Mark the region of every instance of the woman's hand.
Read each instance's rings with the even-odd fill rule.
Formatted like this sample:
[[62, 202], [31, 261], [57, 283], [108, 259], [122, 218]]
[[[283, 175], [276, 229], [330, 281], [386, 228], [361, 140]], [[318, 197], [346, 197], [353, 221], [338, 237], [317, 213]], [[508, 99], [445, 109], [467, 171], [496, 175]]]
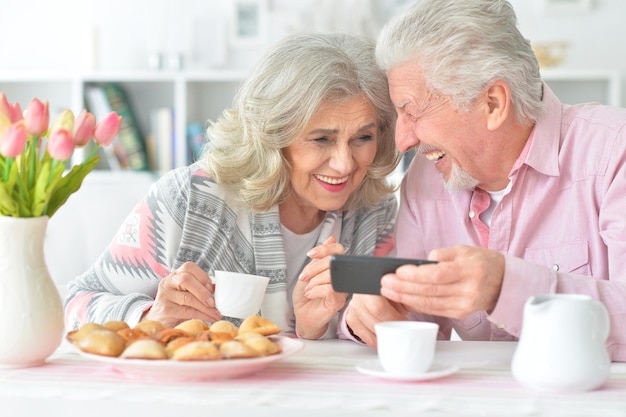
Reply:
[[208, 274], [193, 262], [187, 262], [169, 274], [160, 281], [154, 303], [142, 319], [159, 321], [167, 327], [173, 327], [185, 320], [192, 319], [198, 319], [208, 322], [214, 322], [220, 320], [222, 316], [216, 308], [213, 292], [214, 286]]
[[309, 339], [316, 339], [324, 335], [330, 321], [338, 311], [344, 307], [348, 294], [335, 292], [332, 288], [330, 274], [330, 257], [335, 254], [344, 254], [345, 250], [341, 244], [336, 242], [335, 238], [331, 236], [321, 245], [310, 250], [307, 254], [312, 260], [301, 272], [293, 292], [293, 301], [298, 336]]

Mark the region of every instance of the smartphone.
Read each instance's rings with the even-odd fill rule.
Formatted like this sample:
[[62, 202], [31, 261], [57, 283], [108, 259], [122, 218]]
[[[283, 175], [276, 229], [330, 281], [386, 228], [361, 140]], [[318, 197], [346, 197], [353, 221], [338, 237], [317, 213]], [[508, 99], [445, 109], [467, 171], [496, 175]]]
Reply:
[[394, 272], [399, 266], [407, 264], [419, 265], [435, 263], [437, 262], [419, 259], [410, 259], [364, 256], [340, 255], [332, 255], [330, 262], [331, 283], [334, 290], [338, 292], [380, 295], [381, 284], [380, 283], [382, 276], [388, 273]]

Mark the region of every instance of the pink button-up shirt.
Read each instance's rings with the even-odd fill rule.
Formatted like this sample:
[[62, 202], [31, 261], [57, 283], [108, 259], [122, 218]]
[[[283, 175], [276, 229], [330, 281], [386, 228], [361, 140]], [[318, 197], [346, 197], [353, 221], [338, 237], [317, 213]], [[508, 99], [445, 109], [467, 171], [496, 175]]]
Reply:
[[493, 313], [479, 312], [463, 320], [432, 318], [440, 323], [444, 336], [449, 336], [452, 326], [464, 340], [515, 340], [520, 335], [524, 304], [529, 297], [537, 294], [564, 293], [587, 294], [602, 301], [610, 312], [611, 330], [607, 345], [613, 360], [626, 361], [626, 109], [589, 104], [563, 106], [548, 87], [544, 86], [545, 117], [537, 124], [529, 141], [509, 175], [510, 183], [501, 201], [494, 210], [489, 227], [481, 221], [479, 215], [489, 204], [489, 195], [482, 190], [451, 192], [444, 188], [441, 175], [427, 159], [419, 156], [414, 159], [403, 181], [396, 236], [396, 257], [426, 258], [432, 249], [460, 244], [486, 247], [506, 254], [506, 267], [500, 296]]

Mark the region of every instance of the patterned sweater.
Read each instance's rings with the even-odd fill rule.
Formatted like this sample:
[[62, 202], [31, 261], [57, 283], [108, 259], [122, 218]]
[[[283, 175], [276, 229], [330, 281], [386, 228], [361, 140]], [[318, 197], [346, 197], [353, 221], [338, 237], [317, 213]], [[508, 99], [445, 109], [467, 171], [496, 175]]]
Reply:
[[[286, 258], [277, 205], [267, 212], [254, 213], [238, 203], [228, 191], [208, 177], [199, 163], [168, 172], [152, 186], [144, 199], [138, 203], [126, 219], [108, 247], [88, 270], [70, 283], [65, 301], [66, 330], [76, 329], [86, 322], [104, 322], [110, 320], [124, 320], [132, 326], [139, 321], [143, 312], [152, 305], [161, 278], [188, 261], [195, 262], [212, 276], [214, 270], [228, 270], [270, 277], [262, 314], [275, 322], [287, 333], [294, 334], [295, 324], [292, 301], [286, 291]], [[374, 208], [351, 211], [326, 212], [317, 245], [333, 234], [344, 246], [347, 254], [386, 255], [393, 247], [393, 232], [397, 207], [396, 196], [390, 195]], [[265, 311], [268, 300], [271, 306]]]

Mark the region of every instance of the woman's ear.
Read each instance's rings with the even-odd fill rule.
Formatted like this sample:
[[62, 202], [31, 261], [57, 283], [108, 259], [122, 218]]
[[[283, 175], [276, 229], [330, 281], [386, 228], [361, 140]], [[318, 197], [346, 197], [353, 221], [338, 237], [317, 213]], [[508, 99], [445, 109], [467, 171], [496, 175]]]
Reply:
[[487, 125], [488, 130], [496, 130], [505, 122], [508, 117], [511, 110], [510, 91], [509, 87], [503, 80], [497, 80], [486, 90], [488, 110]]

